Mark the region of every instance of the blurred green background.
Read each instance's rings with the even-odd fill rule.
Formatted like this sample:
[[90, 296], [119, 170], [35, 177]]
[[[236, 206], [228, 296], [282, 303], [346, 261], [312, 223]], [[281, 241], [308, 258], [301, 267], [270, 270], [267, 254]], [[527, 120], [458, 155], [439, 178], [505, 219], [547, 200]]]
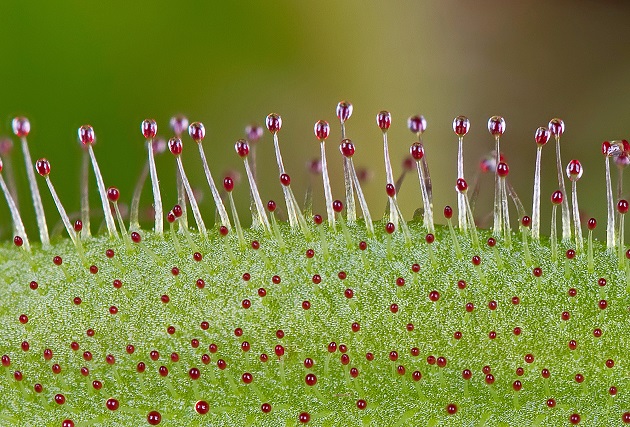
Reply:
[[[585, 173], [579, 184], [580, 205], [586, 215], [600, 219], [599, 236], [603, 235], [605, 216], [604, 164], [599, 150], [602, 140], [630, 137], [629, 21], [630, 3], [619, 1], [477, 1], [473, 2], [439, 1], [374, 2], [366, 1], [270, 2], [152, 1], [63, 1], [4, 2], [0, 8], [0, 48], [4, 58], [0, 71], [0, 133], [10, 134], [10, 119], [19, 113], [30, 117], [32, 128], [29, 143], [33, 159], [45, 156], [52, 162], [52, 178], [68, 211], [78, 212], [80, 153], [75, 130], [84, 123], [93, 124], [98, 142], [95, 148], [107, 185], [118, 186], [127, 202], [144, 163], [145, 148], [139, 125], [147, 116], [157, 119], [160, 136], [171, 137], [168, 119], [177, 112], [204, 123], [208, 133], [204, 143], [217, 184], [230, 168], [241, 172], [242, 179], [234, 194], [243, 213], [249, 203], [242, 163], [232, 148], [249, 122], [263, 123], [267, 113], [278, 112], [284, 119], [280, 142], [295, 193], [302, 195], [312, 179], [314, 183], [314, 211], [324, 212], [320, 177], [310, 176], [305, 164], [319, 153], [312, 129], [315, 120], [326, 119], [333, 125], [328, 147], [334, 195], [343, 198], [341, 159], [335, 144], [340, 135], [334, 107], [342, 98], [353, 102], [355, 112], [346, 127], [356, 146], [355, 164], [374, 172], [364, 187], [374, 216], [381, 217], [385, 203], [381, 133], [375, 123], [375, 114], [384, 108], [391, 111], [390, 149], [396, 176], [413, 138], [406, 126], [407, 116], [420, 113], [428, 120], [425, 144], [434, 183], [436, 218], [442, 219], [441, 208], [446, 204], [456, 205], [456, 138], [451, 129], [452, 117], [463, 113], [471, 119], [471, 131], [465, 141], [466, 175], [471, 182], [481, 156], [494, 148], [485, 124], [491, 115], [504, 115], [508, 126], [501, 145], [511, 167], [511, 180], [530, 212], [535, 150], [533, 132], [554, 117], [563, 117], [567, 128], [562, 142], [564, 164], [574, 157], [582, 161]], [[260, 188], [264, 198], [282, 200], [270, 135], [266, 132], [258, 150]], [[184, 138], [184, 158], [190, 180], [204, 194], [202, 205], [208, 224], [212, 221], [213, 205], [192, 140]], [[543, 219], [549, 224], [549, 195], [557, 187], [554, 149], [550, 144], [543, 151]], [[157, 160], [165, 207], [175, 204], [174, 159], [167, 152]], [[13, 153], [23, 217], [32, 228], [34, 221], [19, 149]], [[416, 174], [409, 176], [399, 197], [408, 218], [421, 202]], [[480, 217], [491, 209], [492, 179], [487, 178], [476, 211]], [[50, 226], [59, 220], [43, 181], [39, 180]], [[0, 216], [6, 235], [11, 229], [5, 202], [0, 205]], [[145, 187], [142, 204], [149, 205], [152, 197]], [[99, 201], [93, 184], [92, 205], [96, 209]]]

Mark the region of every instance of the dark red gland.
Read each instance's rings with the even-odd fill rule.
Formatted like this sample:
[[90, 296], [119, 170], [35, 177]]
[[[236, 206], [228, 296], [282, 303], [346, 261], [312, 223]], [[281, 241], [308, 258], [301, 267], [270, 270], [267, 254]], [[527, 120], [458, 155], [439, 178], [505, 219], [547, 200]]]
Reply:
[[392, 361], [397, 361], [398, 359], [398, 353], [395, 351], [391, 351], [389, 354], [389, 359]]
[[414, 142], [410, 147], [410, 154], [414, 160], [419, 161], [424, 157], [424, 150], [423, 145], [419, 142]]
[[408, 118], [407, 124], [410, 131], [415, 134], [419, 134], [423, 133], [426, 129], [427, 124], [425, 118], [421, 115], [415, 115], [417, 116], [412, 116]]
[[275, 201], [273, 200], [269, 200], [267, 203], [267, 209], [269, 212], [273, 212], [275, 211], [277, 206]]
[[534, 355], [530, 353], [529, 353], [524, 356], [524, 358], [525, 362], [529, 364], [533, 363], [534, 359]]
[[202, 141], [205, 137], [205, 128], [202, 122], [194, 122], [189, 125], [188, 130], [190, 136], [194, 141], [198, 143]]
[[455, 404], [449, 404], [446, 409], [448, 414], [450, 415], [454, 415], [457, 411], [457, 405]]
[[93, 144], [95, 139], [95, 134], [93, 129], [91, 125], [87, 124], [80, 127], [79, 126], [78, 133], [78, 137], [80, 142], [85, 146]]
[[628, 201], [621, 199], [623, 200], [619, 200], [617, 204], [617, 209], [620, 214], [626, 214], [628, 211], [629, 206]]
[[13, 241], [14, 241], [15, 246], [20, 247], [23, 245], [23, 241], [22, 237], [18, 236], [15, 236]]
[[235, 144], [235, 150], [238, 155], [242, 158], [246, 158], [248, 156], [249, 152], [249, 145], [246, 140], [242, 139], [239, 139]]
[[172, 154], [176, 156], [178, 156], [182, 153], [183, 147], [182, 140], [178, 137], [173, 137], [169, 139], [168, 143], [168, 147]]
[[472, 257], [472, 261], [471, 259], [473, 265], [478, 266], [481, 264], [481, 258], [478, 256], [476, 255]]
[[333, 201], [333, 206], [332, 204], [333, 209], [336, 213], [340, 213], [343, 209], [343, 204], [340, 200], [337, 200]]
[[205, 401], [200, 400], [196, 402], [195, 406], [195, 410], [198, 414], [203, 415], [207, 414], [208, 413], [210, 409], [210, 405]]
[[252, 383], [253, 379], [253, 375], [250, 373], [247, 372], [243, 373], [241, 377], [243, 382], [243, 383], [248, 384]]
[[429, 365], [434, 365], [436, 364], [436, 360], [435, 356], [431, 355], [429, 355], [426, 360]]
[[435, 236], [434, 235], [429, 233], [425, 236], [425, 240], [428, 244], [432, 244], [434, 242], [435, 238]]
[[355, 149], [354, 145], [350, 139], [345, 139], [341, 141], [340, 146], [340, 151], [344, 157], [349, 158], [350, 158], [354, 155], [355, 151]]
[[488, 130], [490, 134], [496, 137], [502, 135], [505, 131], [505, 127], [506, 127], [504, 118], [500, 116], [492, 116], [488, 121]]
[[514, 391], [520, 391], [522, 388], [522, 384], [520, 380], [515, 380], [512, 385]]
[[563, 199], [563, 194], [560, 190], [556, 190], [556, 191], [552, 193], [551, 200], [552, 204], [556, 205], [560, 205], [562, 203]]
[[464, 369], [462, 372], [462, 377], [464, 380], [468, 380], [472, 377], [472, 373], [471, 370], [467, 369]]
[[461, 193], [466, 193], [468, 186], [466, 180], [462, 178], [458, 178], [456, 184], [456, 189]]
[[445, 219], [451, 219], [453, 214], [453, 211], [451, 207], [447, 205], [448, 206], [445, 206], [443, 211]]
[[270, 113], [266, 118], [266, 126], [268, 130], [272, 133], [276, 133], [281, 130], [282, 124], [282, 120], [281, 116], [275, 113]]
[[470, 127], [470, 122], [468, 118], [460, 115], [454, 118], [452, 124], [453, 130], [457, 136], [462, 137], [466, 135], [469, 131]]
[[566, 258], [569, 259], [574, 259], [575, 255], [576, 255], [575, 250], [571, 249], [570, 249], [566, 251]]
[[50, 163], [47, 159], [43, 158], [41, 158], [35, 162], [35, 167], [37, 171], [41, 176], [45, 177], [49, 175], [51, 170]]
[[550, 137], [550, 133], [548, 129], [545, 127], [539, 127], [535, 132], [535, 140], [536, 144], [540, 147], [544, 146], [548, 141]]
[[378, 126], [381, 130], [386, 131], [388, 130], [391, 124], [391, 114], [387, 111], [382, 111], [377, 114], [376, 118], [376, 122]]
[[315, 374], [311, 373], [310, 373], [306, 375], [305, 379], [305, 383], [309, 386], [314, 386], [317, 382], [317, 378]]
[[134, 243], [140, 243], [142, 239], [140, 234], [137, 232], [132, 232], [131, 234], [131, 238]]
[[439, 300], [440, 296], [439, 292], [434, 290], [429, 293], [429, 299], [434, 302], [436, 302]]
[[386, 186], [386, 192], [389, 197], [394, 197], [396, 194], [396, 189], [394, 185], [390, 183], [389, 182]]
[[83, 224], [81, 220], [76, 220], [73, 225], [75, 232], [81, 232], [83, 227]]
[[327, 122], [323, 120], [320, 120], [314, 124], [314, 133], [318, 140], [323, 141], [327, 139], [329, 135], [330, 130], [330, 126]]
[[359, 410], [363, 410], [367, 408], [367, 403], [365, 400], [361, 399], [359, 399], [358, 401], [357, 399], [356, 405]]
[[565, 127], [563, 120], [562, 120], [558, 118], [554, 118], [549, 122], [548, 127], [551, 134], [557, 137], [561, 136], [563, 134]]
[[599, 308], [603, 310], [606, 309], [608, 304], [606, 300], [605, 299], [601, 299], [598, 304]]
[[272, 408], [270, 404], [268, 403], [263, 403], [261, 406], [261, 410], [263, 413], [267, 413], [271, 412]]
[[12, 121], [12, 129], [14, 134], [20, 138], [26, 137], [30, 131], [30, 124], [29, 120], [25, 117], [15, 117]]
[[535, 267], [532, 271], [533, 275], [536, 277], [541, 277], [542, 275], [542, 269], [539, 267]]
[[529, 227], [531, 224], [531, 218], [528, 216], [523, 216], [521, 220], [521, 225], [522, 223], [523, 227]]
[[111, 398], [106, 401], [106, 406], [108, 410], [113, 411], [117, 410], [119, 408], [119, 404], [118, 400], [114, 399], [115, 398]]
[[351, 103], [346, 101], [343, 101], [339, 102], [336, 108], [336, 114], [339, 119], [342, 123], [349, 119], [351, 116], [353, 111], [353, 107]]
[[141, 124], [141, 131], [143, 135], [146, 139], [151, 139], [155, 137], [157, 133], [157, 124], [155, 120], [151, 119], [145, 119]]
[[118, 201], [120, 195], [119, 190], [115, 187], [109, 187], [107, 190], [107, 197], [110, 202], [115, 203]]
[[283, 186], [285, 186], [285, 187], [290, 185], [291, 180], [289, 175], [285, 173], [284, 173], [280, 175], [280, 181]]
[[497, 173], [500, 177], [504, 178], [508, 176], [509, 172], [509, 168], [507, 164], [503, 162], [502, 162], [498, 164], [497, 169]]
[[232, 192], [232, 191], [234, 188], [234, 182], [232, 178], [228, 176], [224, 178], [223, 183], [224, 189], [228, 192]]
[[309, 422], [310, 420], [310, 414], [307, 412], [302, 412], [301, 414], [300, 412], [298, 419], [300, 423], [305, 424]]
[[581, 419], [580, 415], [576, 413], [570, 415], [569, 420], [571, 424], [576, 425], [580, 423]]
[[568, 178], [572, 181], [576, 181], [579, 180], [582, 175], [583, 171], [581, 163], [577, 160], [573, 159], [568, 164], [566, 170]]
[[385, 227], [385, 231], [389, 234], [392, 234], [395, 230], [395, 226], [393, 223], [389, 222], [388, 222]]
[[485, 376], [485, 380], [486, 384], [491, 385], [495, 382], [495, 378], [494, 378], [493, 374], [488, 374]]

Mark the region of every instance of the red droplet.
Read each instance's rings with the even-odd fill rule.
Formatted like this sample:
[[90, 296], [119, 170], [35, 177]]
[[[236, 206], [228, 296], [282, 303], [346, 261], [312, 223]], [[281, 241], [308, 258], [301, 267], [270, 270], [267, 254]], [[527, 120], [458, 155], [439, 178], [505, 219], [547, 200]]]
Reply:
[[467, 312], [472, 312], [474, 309], [474, 304], [470, 302], [465, 305], [465, 307]]
[[577, 293], [577, 290], [574, 288], [570, 288], [568, 291], [568, 295], [571, 297], [575, 297]]
[[29, 284], [30, 289], [34, 290], [38, 289], [38, 283], [35, 281], [31, 281]]
[[78, 137], [80, 142], [84, 145], [90, 145], [94, 143], [95, 138], [95, 134], [93, 129], [91, 125], [87, 124], [80, 127], [79, 126], [78, 133]]
[[315, 374], [311, 373], [310, 373], [306, 375], [305, 379], [305, 383], [309, 386], [314, 386], [317, 382], [317, 378]]
[[232, 178], [228, 176], [224, 178], [223, 183], [224, 189], [228, 192], [232, 192], [232, 191], [234, 187], [234, 182]]
[[565, 127], [563, 120], [562, 120], [558, 118], [554, 118], [549, 122], [548, 127], [551, 134], [557, 137], [559, 137], [563, 134]]
[[434, 242], [435, 238], [436, 237], [432, 234], [430, 233], [425, 236], [425, 240], [428, 244], [432, 244]]
[[199, 414], [204, 415], [208, 413], [210, 409], [208, 402], [200, 400], [196, 402], [195, 407], [195, 411]]
[[252, 373], [246, 372], [242, 374], [241, 378], [243, 382], [243, 383], [248, 384], [252, 383], [253, 379], [253, 375], [251, 374]]
[[532, 271], [532, 272], [535, 277], [541, 277], [542, 273], [542, 269], [539, 267], [535, 267]]
[[75, 425], [73, 421], [69, 419], [67, 419], [62, 422], [62, 427], [75, 427]]
[[15, 246], [20, 247], [23, 245], [23, 241], [22, 237], [18, 236], [15, 236], [13, 241], [14, 241]]
[[494, 378], [493, 374], [488, 374], [485, 376], [485, 380], [486, 384], [491, 385], [495, 382], [495, 378]]
[[261, 409], [263, 413], [267, 413], [271, 412], [272, 408], [270, 404], [268, 403], [264, 403], [261, 405]]
[[302, 302], [302, 308], [305, 310], [309, 310], [311, 306], [310, 302], [307, 300], [306, 300]]
[[599, 308], [603, 310], [607, 308], [607, 304], [608, 304], [606, 300], [604, 299], [603, 299], [598, 302], [598, 304]]
[[546, 403], [549, 408], [552, 408], [556, 406], [556, 404], [555, 399], [551, 398], [549, 399], [548, 399]]
[[30, 124], [29, 120], [25, 117], [15, 117], [12, 121], [12, 129], [15, 135], [21, 138], [27, 136], [30, 131]]
[[205, 128], [202, 122], [194, 122], [189, 125], [188, 129], [189, 135], [195, 142], [200, 143], [205, 137]]
[[502, 135], [505, 131], [506, 124], [504, 118], [500, 116], [492, 116], [488, 121], [488, 130], [490, 134], [496, 137]]
[[107, 197], [110, 202], [114, 203], [118, 201], [120, 195], [119, 190], [115, 187], [109, 187], [107, 190]]
[[514, 327], [513, 330], [513, 334], [517, 336], [521, 334], [521, 328], [519, 327]]
[[385, 227], [385, 230], [388, 234], [392, 234], [395, 230], [395, 226], [392, 222], [388, 222]]
[[340, 213], [343, 209], [343, 204], [340, 200], [337, 200], [333, 201], [333, 206], [332, 204], [333, 209], [336, 213]]
[[320, 120], [314, 124], [314, 132], [316, 137], [321, 141], [323, 141], [327, 139], [329, 135], [330, 129], [329, 123], [323, 120]]
[[119, 404], [118, 400], [114, 399], [115, 398], [111, 398], [106, 401], [106, 406], [110, 411], [114, 411], [118, 409], [119, 408]]
[[36, 169], [39, 174], [44, 177], [48, 176], [50, 173], [51, 168], [50, 163], [47, 159], [43, 158], [41, 158], [36, 161], [35, 166]]
[[414, 160], [419, 161], [424, 157], [424, 149], [422, 144], [418, 142], [414, 142], [410, 147], [410, 154]]
[[509, 172], [509, 168], [507, 164], [503, 162], [502, 162], [498, 164], [497, 169], [497, 173], [500, 177], [504, 178], [504, 177], [508, 176]]
[[387, 111], [382, 111], [377, 114], [376, 118], [376, 122], [378, 126], [381, 130], [386, 131], [388, 130], [391, 124], [391, 114]]
[[353, 290], [349, 288], [344, 291], [344, 293], [345, 297], [349, 299], [353, 298], [354, 294]]
[[529, 353], [524, 356], [524, 358], [525, 362], [529, 364], [533, 363], [534, 359], [534, 355], [530, 353]]
[[593, 331], [593, 335], [597, 338], [601, 337], [602, 335], [602, 330], [599, 328], [595, 328]]
[[274, 349], [274, 351], [277, 357], [281, 357], [285, 354], [285, 350], [283, 346], [281, 345], [276, 345]]
[[572, 181], [576, 181], [580, 179], [583, 173], [583, 171], [581, 163], [577, 160], [573, 159], [568, 164], [566, 168], [567, 177]]
[[76, 220], [73, 225], [75, 232], [81, 232], [83, 227], [83, 224], [81, 220]]
[[448, 414], [450, 415], [454, 415], [457, 411], [457, 405], [453, 404], [449, 404], [446, 409]]
[[285, 173], [284, 173], [280, 175], [280, 181], [283, 186], [285, 186], [285, 187], [290, 185], [291, 180], [289, 175]]
[[366, 409], [367, 406], [367, 402], [365, 400], [361, 399], [359, 399], [358, 401], [357, 399], [356, 405], [359, 410], [363, 410]]
[[345, 139], [341, 141], [340, 146], [340, 151], [344, 157], [349, 158], [350, 158], [354, 155], [355, 151], [355, 149], [354, 145], [350, 139]]
[[522, 388], [522, 384], [520, 380], [515, 380], [512, 385], [514, 391], [520, 391]]
[[152, 411], [148, 413], [147, 418], [147, 422], [151, 425], [159, 425], [161, 421], [161, 414], [156, 411]]
[[433, 302], [435, 302], [439, 300], [440, 296], [439, 292], [435, 290], [429, 293], [429, 299]]
[[466, 180], [462, 178], [458, 178], [456, 182], [456, 188], [460, 193], [464, 193], [467, 191], [468, 187]]
[[390, 183], [389, 183], [387, 184], [386, 185], [386, 192], [389, 197], [394, 197], [396, 194], [396, 189], [394, 185]]
[[576, 413], [572, 414], [571, 414], [569, 418], [570, 423], [576, 425], [580, 423], [581, 419], [580, 415]]
[[59, 405], [63, 405], [65, 402], [65, 396], [62, 394], [56, 394], [54, 397], [55, 402]]
[[525, 227], [529, 227], [531, 223], [531, 218], [528, 216], [526, 215], [522, 217], [521, 222], [522, 226]]
[[140, 243], [142, 238], [141, 239], [141, 235], [137, 232], [132, 232], [131, 234], [131, 238], [134, 243]]
[[412, 116], [408, 118], [407, 123], [408, 127], [411, 132], [415, 134], [419, 134], [423, 133], [426, 129], [427, 124], [425, 118], [421, 115], [415, 115], [417, 116]]
[[281, 116], [275, 113], [270, 113], [266, 118], [266, 126], [268, 130], [272, 133], [276, 133], [281, 130], [282, 124], [282, 120]]
[[465, 136], [469, 132], [470, 126], [470, 122], [468, 118], [460, 115], [453, 119], [452, 127], [455, 134], [461, 137]]
[[545, 145], [548, 141], [550, 137], [550, 132], [547, 128], [543, 127], [539, 127], [535, 132], [535, 141], [537, 145], [541, 147]]
[[622, 419], [623, 423], [630, 424], [630, 412], [626, 412], [622, 414]]
[[336, 110], [336, 114], [339, 119], [342, 123], [349, 119], [351, 116], [353, 111], [353, 107], [351, 103], [346, 101], [342, 101], [338, 103]]
[[626, 214], [628, 211], [629, 205], [628, 201], [621, 199], [623, 200], [619, 200], [617, 204], [617, 209], [620, 214]]
[[559, 205], [562, 203], [563, 199], [563, 193], [559, 190], [557, 190], [553, 192], [551, 198], [551, 202], [555, 205]]
[[471, 259], [473, 265], [477, 266], [481, 264], [481, 258], [477, 255], [476, 255], [472, 257], [472, 261]]
[[395, 314], [396, 313], [398, 312], [398, 305], [396, 304], [391, 304], [390, 307], [390, 311]]
[[168, 142], [168, 147], [172, 154], [176, 156], [178, 156], [182, 153], [183, 147], [182, 141], [179, 137], [175, 136], [175, 137], [170, 138]]
[[309, 422], [310, 420], [310, 414], [307, 412], [303, 412], [299, 414], [299, 418], [298, 418], [300, 423], [305, 424]]
[[145, 119], [141, 124], [141, 131], [143, 135], [146, 139], [151, 139], [155, 137], [157, 133], [157, 124], [155, 120], [151, 119]]

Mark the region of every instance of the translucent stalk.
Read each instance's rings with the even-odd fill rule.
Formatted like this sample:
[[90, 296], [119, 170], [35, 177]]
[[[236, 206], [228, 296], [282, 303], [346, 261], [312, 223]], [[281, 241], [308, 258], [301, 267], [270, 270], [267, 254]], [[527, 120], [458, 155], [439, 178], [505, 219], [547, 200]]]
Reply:
[[[465, 198], [466, 196], [462, 193], [458, 193], [458, 218], [459, 230], [466, 231], [468, 226], [466, 209], [465, 206]], [[460, 136], [458, 142], [457, 174], [458, 178], [464, 178], [463, 151], [463, 136]]]
[[31, 193], [40, 235], [40, 240], [44, 249], [50, 248], [49, 234], [43, 207], [35, 176], [34, 165], [32, 161], [26, 138], [24, 136], [21, 140], [22, 149]]
[[[432, 205], [426, 184], [424, 172], [420, 163], [416, 162], [419, 179], [423, 201], [424, 209], [424, 223], [425, 227], [429, 233], [434, 234], [434, 226], [432, 209]], [[464, 203], [463, 212], [466, 213], [465, 204], [465, 200]]]
[[[395, 185], [388, 147], [388, 141], [387, 132], [383, 132], [383, 142], [384, 156], [386, 176], [387, 184]], [[398, 224], [398, 217], [396, 208], [390, 203], [390, 216], [389, 221], [393, 223], [397, 228]]]
[[531, 231], [532, 239], [537, 241], [540, 237], [540, 214], [541, 180], [541, 160], [542, 146], [538, 146], [537, 148], [535, 168], [533, 195], [532, 218], [532, 224]]
[[[158, 178], [154, 158], [153, 145], [152, 140], [149, 140], [147, 144], [148, 148], [148, 157], [149, 169], [151, 178], [154, 201], [155, 221], [154, 230], [156, 234], [161, 235], [163, 234], [163, 210]], [[179, 200], [179, 202], [183, 213], [181, 218], [184, 218], [184, 223], [186, 223], [186, 205], [185, 200]]]
[[[562, 240], [570, 240], [572, 236], [571, 231], [571, 217], [568, 202], [568, 198], [563, 198], [562, 205]], [[564, 181], [564, 177], [562, 171], [562, 167], [560, 149], [560, 137], [556, 134], [556, 162], [559, 188], [562, 193], [566, 195], [566, 189]]]
[[81, 218], [82, 224], [81, 237], [86, 238], [91, 235], [90, 224], [89, 192], [89, 155], [87, 151], [83, 150], [82, 156], [81, 179]]
[[504, 238], [508, 247], [511, 247], [511, 231], [509, 215], [509, 206], [506, 186], [507, 188], [506, 178], [500, 178], [501, 200], [501, 206], [503, 225]]
[[612, 193], [611, 174], [610, 169], [609, 158], [607, 155], [605, 159], [606, 183], [607, 211], [607, 247], [612, 249], [615, 245], [615, 218], [614, 201]]
[[354, 183], [360, 205], [367, 230], [370, 236], [374, 236], [374, 231], [373, 224], [367, 203], [361, 188], [356, 171], [354, 167], [352, 158], [347, 158], [350, 169], [351, 176]]
[[332, 207], [333, 202], [332, 193], [328, 171], [327, 164], [325, 148], [325, 142], [322, 140], [320, 145], [321, 149], [321, 158], [322, 172], [324, 191], [327, 214], [329, 226], [335, 228], [335, 215], [334, 211]]
[[353, 181], [348, 159], [344, 157], [344, 176], [346, 199], [346, 215], [348, 222], [352, 223], [356, 221], [356, 210], [354, 196]]
[[182, 210], [182, 214], [180, 218], [178, 218], [178, 222], [181, 228], [179, 229], [188, 229], [188, 223], [187, 204], [186, 193], [180, 172], [178, 168], [176, 168], [176, 183], [178, 204]]
[[83, 251], [80, 239], [78, 237], [70, 221], [65, 209], [62, 204], [53, 186], [49, 176], [46, 176], [45, 179], [55, 204], [69, 236], [73, 242], [75, 246], [80, 257], [83, 258]]
[[103, 179], [101, 174], [100, 169], [96, 160], [92, 145], [88, 145], [88, 150], [91, 160], [92, 165], [97, 183], [98, 188], [102, 203], [102, 206], [107, 227], [110, 236], [118, 239], [118, 235], [115, 224], [113, 216], [109, 207], [109, 203]]
[[[291, 228], [295, 228], [298, 224], [298, 220], [293, 203], [292, 204], [291, 198], [288, 187], [282, 186], [284, 196], [288, 215]], [[279, 171], [279, 175], [285, 174], [285, 170], [279, 146], [278, 138], [276, 133], [274, 133], [273, 136], [275, 153]]]
[[236, 229], [239, 242], [241, 249], [245, 249], [245, 241], [243, 233], [235, 203], [231, 192], [228, 192], [228, 196], [233, 217], [234, 223]]
[[625, 215], [620, 214], [619, 233], [618, 237], [619, 243], [618, 248], [619, 268], [623, 270], [624, 264], [625, 253], [624, 234], [624, 219]]
[[218, 190], [214, 182], [208, 165], [201, 141], [196, 145], [198, 145], [199, 151], [207, 181], [210, 187], [212, 194], [222, 225], [230, 229], [231, 227], [230, 221], [225, 207], [221, 198]]
[[244, 164], [250, 187], [253, 198], [257, 209], [259, 223], [262, 224], [267, 232], [271, 232], [271, 227], [265, 212], [258, 190], [257, 185], [246, 157], [244, 160]]
[[500, 160], [500, 147], [499, 136], [495, 136], [495, 184], [494, 207], [494, 216], [493, 231], [495, 235], [499, 235], [502, 230], [502, 216], [501, 199], [500, 182], [500, 178], [498, 174], [498, 167]]
[[192, 212], [196, 222], [199, 232], [204, 240], [207, 236], [207, 232], [205, 224], [202, 217], [191, 187], [184, 170], [180, 155], [176, 157], [177, 164], [188, 199], [190, 203]]
[[142, 190], [149, 173], [149, 164], [148, 159], [145, 163], [139, 178], [134, 189], [134, 191], [130, 208], [130, 230], [134, 230], [136, 231], [140, 229], [139, 218], [139, 205], [141, 197]]
[[24, 226], [23, 222], [20, 215], [16, 204], [8, 188], [2, 175], [0, 173], [0, 186], [5, 196], [9, 209], [12, 218], [13, 224], [14, 234], [22, 238], [24, 247], [27, 252], [31, 251], [29, 242]]
[[550, 235], [551, 247], [552, 261], [556, 262], [558, 258], [558, 253], [557, 255], [558, 250], [557, 239], [556, 229], [557, 205], [553, 204], [552, 208], [551, 231]]
[[574, 224], [576, 248], [581, 251], [583, 248], [583, 240], [581, 226], [581, 222], [579, 212], [577, 193], [577, 181], [572, 181], [572, 203]]

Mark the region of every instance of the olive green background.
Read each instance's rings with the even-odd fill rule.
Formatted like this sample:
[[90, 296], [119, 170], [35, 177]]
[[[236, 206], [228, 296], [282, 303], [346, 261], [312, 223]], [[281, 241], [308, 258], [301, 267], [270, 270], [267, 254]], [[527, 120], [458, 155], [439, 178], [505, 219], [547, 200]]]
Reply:
[[[453, 117], [463, 113], [471, 119], [471, 131], [465, 142], [466, 176], [471, 182], [481, 156], [493, 148], [486, 126], [489, 115], [504, 115], [508, 127], [501, 144], [511, 168], [510, 177], [526, 206], [530, 207], [535, 153], [534, 130], [556, 116], [565, 119], [566, 131], [562, 141], [564, 165], [572, 158], [581, 159], [585, 172], [578, 186], [583, 214], [600, 219], [599, 236], [605, 219], [604, 162], [599, 150], [602, 140], [630, 137], [630, 34], [629, 30], [630, 6], [623, 1], [461, 1], [409, 1], [405, 2], [339, 1], [297, 2], [107, 1], [4, 1], [0, 7], [0, 133], [10, 133], [10, 119], [19, 113], [29, 117], [33, 128], [29, 140], [33, 158], [46, 156], [52, 162], [52, 179], [68, 211], [78, 211], [80, 151], [75, 132], [79, 125], [91, 122], [97, 135], [96, 151], [107, 185], [118, 186], [127, 202], [144, 161], [144, 142], [139, 130], [142, 119], [153, 116], [158, 122], [160, 136], [169, 137], [168, 118], [178, 112], [205, 123], [208, 136], [204, 142], [217, 183], [230, 168], [241, 172], [243, 178], [234, 193], [243, 215], [249, 198], [242, 166], [232, 147], [250, 121], [263, 122], [267, 113], [278, 112], [284, 119], [280, 142], [295, 193], [302, 195], [311, 179], [315, 184], [315, 211], [324, 212], [320, 179], [309, 175], [305, 164], [319, 153], [312, 129], [315, 121], [322, 118], [333, 124], [328, 150], [335, 197], [342, 198], [343, 190], [335, 107], [341, 98], [354, 103], [354, 114], [348, 123], [348, 135], [356, 144], [355, 164], [373, 171], [372, 179], [364, 184], [374, 216], [379, 217], [385, 205], [381, 133], [375, 123], [375, 114], [383, 108], [392, 111], [390, 146], [396, 176], [413, 138], [405, 126], [408, 115], [422, 113], [428, 121], [425, 143], [435, 188], [436, 219], [445, 204], [456, 205], [456, 139], [450, 126]], [[267, 132], [259, 147], [260, 188], [264, 198], [282, 199], [270, 136]], [[204, 192], [204, 214], [210, 223], [213, 208], [193, 142], [184, 138], [184, 159], [192, 184]], [[553, 146], [549, 145], [543, 151], [543, 219], [549, 224], [549, 196], [557, 187]], [[174, 159], [166, 152], [157, 162], [166, 207], [175, 203]], [[408, 217], [420, 203], [418, 180], [411, 174], [399, 198]], [[34, 224], [23, 167], [16, 167], [22, 211], [29, 226]], [[486, 178], [476, 213], [491, 210], [492, 179]], [[50, 224], [59, 221], [42, 179], [40, 180]], [[0, 218], [6, 236], [9, 219], [5, 203], [0, 204]], [[97, 193], [92, 191], [92, 207], [98, 207]], [[21, 153], [15, 152], [12, 161], [22, 163]], [[150, 204], [150, 192], [144, 191], [143, 201]]]

